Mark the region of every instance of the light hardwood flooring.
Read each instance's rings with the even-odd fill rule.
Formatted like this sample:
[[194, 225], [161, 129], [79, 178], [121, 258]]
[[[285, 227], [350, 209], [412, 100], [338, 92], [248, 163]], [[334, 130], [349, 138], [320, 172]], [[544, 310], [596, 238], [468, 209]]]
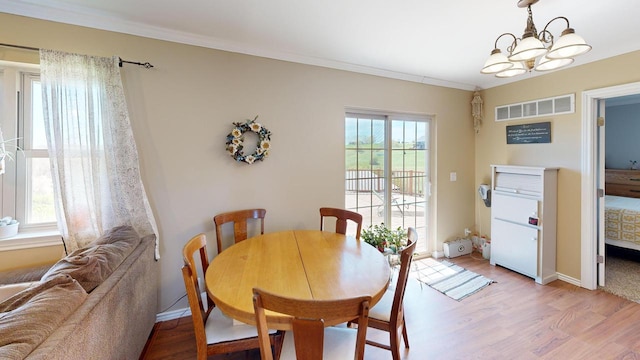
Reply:
[[[402, 349], [402, 359], [640, 359], [640, 305], [600, 290], [591, 291], [558, 280], [544, 286], [537, 284], [531, 279], [506, 269], [492, 266], [475, 253], [471, 255], [448, 260], [492, 279], [497, 282], [458, 303], [425, 285], [421, 287], [417, 281], [410, 282], [405, 299], [405, 308], [410, 349]], [[195, 359], [195, 345], [191, 317], [179, 319], [157, 324], [141, 359]], [[367, 345], [364, 358], [370, 360], [391, 359], [390, 352]], [[259, 353], [214, 356], [209, 359], [259, 359]], [[388, 335], [369, 329], [368, 338], [386, 339]]]

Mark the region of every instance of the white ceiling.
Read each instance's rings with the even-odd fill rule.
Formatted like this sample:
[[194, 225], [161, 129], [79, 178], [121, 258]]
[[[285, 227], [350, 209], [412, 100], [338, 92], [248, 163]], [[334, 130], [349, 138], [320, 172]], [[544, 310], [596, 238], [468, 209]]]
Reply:
[[[510, 32], [520, 37], [526, 25], [527, 10], [516, 6], [518, 0], [209, 0], [0, 0], [0, 12], [4, 12], [124, 33], [277, 59], [316, 65], [468, 90], [488, 88], [544, 74], [535, 71], [515, 78], [501, 79], [479, 72], [500, 34]], [[639, 0], [542, 0], [532, 7], [534, 21], [539, 32], [553, 17], [564, 16], [569, 19], [571, 27], [593, 47], [592, 51], [577, 58], [571, 67], [640, 49]], [[549, 28], [555, 36], [564, 29], [563, 21], [554, 21]], [[504, 53], [507, 40], [504, 36], [499, 45]], [[142, 59], [153, 63], [154, 59]]]

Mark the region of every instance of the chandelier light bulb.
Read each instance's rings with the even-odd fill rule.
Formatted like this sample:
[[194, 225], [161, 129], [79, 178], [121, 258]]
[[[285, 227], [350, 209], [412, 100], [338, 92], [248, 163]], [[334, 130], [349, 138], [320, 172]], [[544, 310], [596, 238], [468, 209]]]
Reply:
[[522, 62], [512, 62], [513, 66], [510, 68], [506, 70], [500, 72], [496, 74], [496, 77], [503, 78], [507, 78], [523, 74], [527, 72], [527, 69]]
[[570, 28], [564, 30], [560, 38], [552, 46], [547, 56], [552, 59], [556, 59], [572, 57], [580, 55], [590, 51], [592, 47], [586, 43], [582, 37], [576, 34], [574, 30]]
[[485, 63], [484, 67], [482, 68], [481, 73], [488, 74], [498, 73], [499, 72], [511, 68], [513, 65], [504, 54], [503, 55], [499, 49], [494, 49], [489, 57]]
[[535, 68], [536, 71], [547, 71], [557, 69], [568, 65], [574, 62], [574, 59], [572, 58], [550, 59], [547, 54], [540, 59], [538, 64]]
[[518, 44], [509, 58], [510, 61], [523, 61], [532, 59], [547, 53], [547, 50], [542, 42], [534, 36], [530, 36], [522, 39]]

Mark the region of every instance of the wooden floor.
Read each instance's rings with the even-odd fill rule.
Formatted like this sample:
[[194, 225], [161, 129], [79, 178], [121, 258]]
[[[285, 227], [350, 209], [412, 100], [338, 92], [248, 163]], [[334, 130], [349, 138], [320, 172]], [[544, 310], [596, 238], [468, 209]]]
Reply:
[[[598, 290], [590, 291], [558, 280], [545, 286], [536, 284], [533, 280], [503, 268], [489, 265], [488, 260], [479, 260], [477, 254], [449, 260], [498, 282], [459, 302], [451, 299], [425, 285], [421, 287], [416, 281], [410, 282], [405, 299], [407, 326], [411, 348], [402, 353], [404, 359], [640, 359], [640, 304]], [[157, 324], [142, 359], [195, 359], [195, 347], [191, 319], [187, 317]], [[367, 346], [364, 359], [391, 359], [389, 351]], [[259, 353], [210, 357], [210, 359], [259, 359]], [[386, 335], [369, 329], [368, 338], [384, 339]]]

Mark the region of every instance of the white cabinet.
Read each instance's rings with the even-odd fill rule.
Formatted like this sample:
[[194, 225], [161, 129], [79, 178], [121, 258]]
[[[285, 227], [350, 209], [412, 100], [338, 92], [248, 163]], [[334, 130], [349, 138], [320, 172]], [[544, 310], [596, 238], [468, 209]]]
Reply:
[[556, 266], [556, 226], [557, 204], [557, 178], [558, 168], [550, 168], [506, 165], [492, 165], [491, 235], [491, 264], [505, 267], [535, 279], [537, 283], [546, 284], [557, 279]]

